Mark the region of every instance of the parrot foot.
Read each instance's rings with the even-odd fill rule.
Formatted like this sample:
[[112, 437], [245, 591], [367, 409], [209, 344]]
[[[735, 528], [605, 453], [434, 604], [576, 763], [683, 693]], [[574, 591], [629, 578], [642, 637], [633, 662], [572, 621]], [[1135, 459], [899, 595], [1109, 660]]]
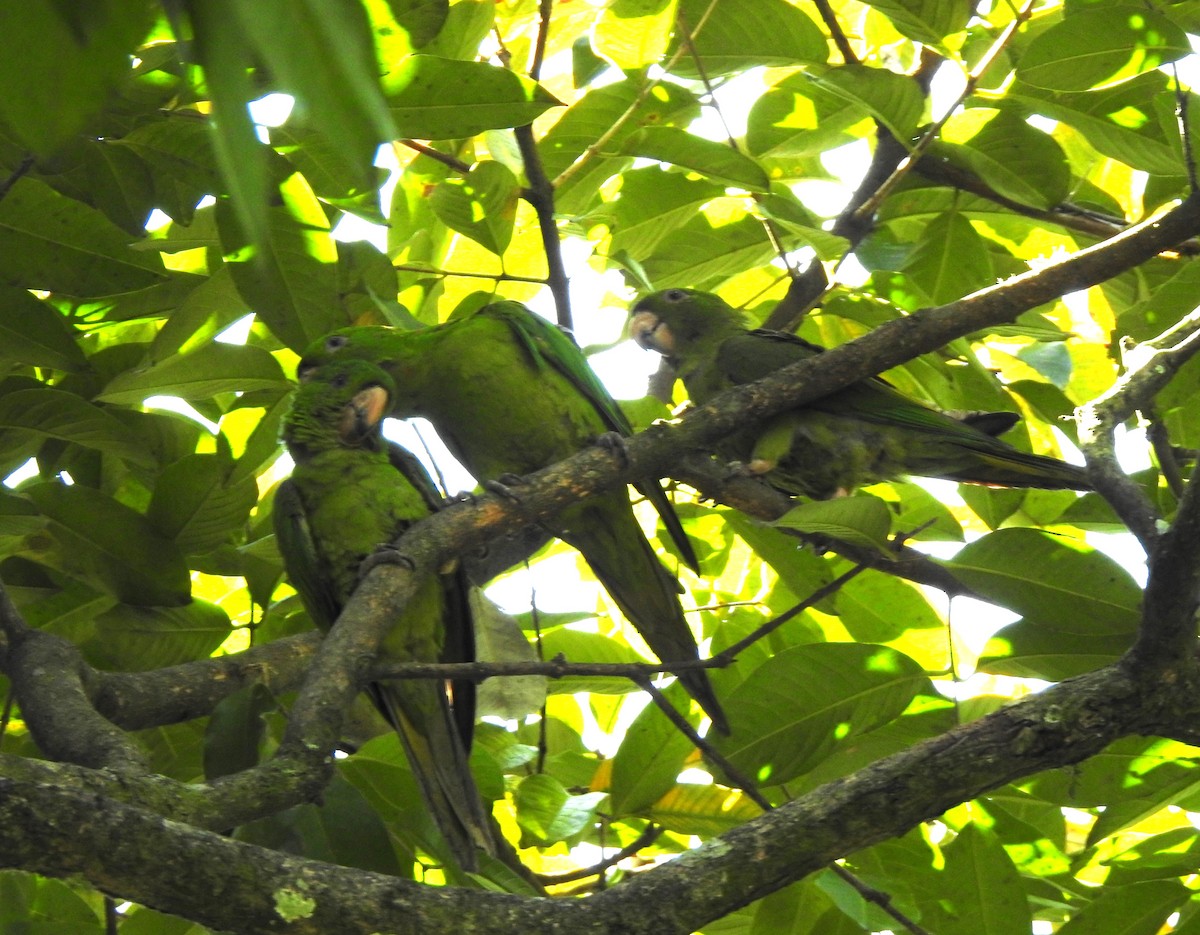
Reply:
[[473, 493], [469, 491], [462, 491], [451, 496], [447, 497], [445, 502], [447, 506], [464, 503], [474, 506], [478, 503], [478, 497]]
[[514, 502], [519, 503], [522, 499], [512, 488], [525, 484], [524, 478], [517, 474], [506, 473], [494, 480], [485, 481], [483, 485], [485, 489], [489, 491]]
[[607, 450], [619, 458], [623, 466], [628, 466], [628, 457], [626, 447], [626, 437], [618, 432], [611, 431], [602, 434], [595, 439], [596, 445]]
[[379, 565], [398, 565], [411, 571], [415, 571], [415, 565], [412, 560], [397, 549], [390, 543], [382, 543], [376, 547], [375, 551], [363, 559], [358, 570], [358, 577], [360, 581], [373, 569]]

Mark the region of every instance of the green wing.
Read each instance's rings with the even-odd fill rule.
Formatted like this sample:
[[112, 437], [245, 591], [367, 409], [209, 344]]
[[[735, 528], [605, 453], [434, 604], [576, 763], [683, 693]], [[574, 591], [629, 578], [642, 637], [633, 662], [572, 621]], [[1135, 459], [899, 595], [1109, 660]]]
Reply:
[[294, 482], [289, 479], [282, 482], [276, 490], [273, 505], [273, 524], [278, 548], [287, 570], [290, 582], [298, 593], [314, 624], [324, 633], [330, 629], [340, 612], [341, 606], [322, 572], [302, 501]]
[[[532, 312], [519, 302], [503, 301], [486, 306], [477, 313], [490, 316], [507, 324], [517, 341], [525, 348], [529, 360], [535, 368], [551, 367], [568, 380], [580, 397], [590, 405], [609, 430], [624, 436], [630, 436], [634, 431], [626, 416], [593, 371], [576, 343], [568, 333]], [[694, 571], [699, 571], [698, 559], [669, 498], [656, 480], [645, 480], [633, 485], [653, 505], [685, 563]]]

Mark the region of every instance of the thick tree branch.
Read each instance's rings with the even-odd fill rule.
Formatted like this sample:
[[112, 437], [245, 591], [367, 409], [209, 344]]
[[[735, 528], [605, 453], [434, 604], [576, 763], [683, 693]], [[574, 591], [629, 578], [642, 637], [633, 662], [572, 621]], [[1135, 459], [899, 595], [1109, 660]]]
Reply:
[[80, 875], [104, 891], [219, 928], [241, 932], [313, 933], [335, 930], [345, 933], [454, 931], [483, 935], [521, 930], [606, 935], [682, 935], [805, 876], [837, 858], [898, 835], [960, 803], [1019, 778], [1083, 760], [1129, 733], [1169, 733], [1200, 717], [1200, 695], [1193, 684], [1133, 681], [1123, 666], [1115, 665], [1067, 682], [826, 785], [586, 901], [537, 900], [450, 888], [430, 888], [380, 875], [294, 858], [163, 820], [154, 814], [88, 793], [23, 779], [0, 779], [0, 862], [53, 876]]

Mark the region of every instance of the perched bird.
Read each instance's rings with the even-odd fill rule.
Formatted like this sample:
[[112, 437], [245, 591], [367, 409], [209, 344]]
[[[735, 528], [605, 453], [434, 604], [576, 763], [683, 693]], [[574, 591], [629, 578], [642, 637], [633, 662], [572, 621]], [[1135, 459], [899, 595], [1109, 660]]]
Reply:
[[[283, 427], [283, 439], [295, 463], [291, 477], [279, 486], [274, 503], [275, 534], [287, 573], [316, 627], [328, 632], [358, 583], [362, 562], [412, 524], [432, 513], [439, 501], [433, 484], [415, 458], [394, 455], [379, 433], [394, 390], [389, 375], [368, 362], [348, 357], [313, 369], [297, 392]], [[464, 870], [478, 869], [477, 848], [495, 856], [497, 847], [485, 808], [467, 764], [474, 714], [474, 686], [455, 684], [453, 710], [444, 685], [428, 678], [371, 683], [367, 690], [375, 705], [399, 736], [427, 806], [453, 854]], [[428, 577], [385, 639], [381, 656], [392, 661], [469, 661], [474, 653], [466, 581], [457, 573]]]
[[[1091, 486], [1082, 468], [1048, 457], [1024, 453], [993, 436], [1013, 426], [1017, 417], [1003, 413], [981, 413], [957, 419], [907, 397], [881, 379], [871, 377], [776, 416], [721, 443], [719, 453], [740, 463], [781, 491], [821, 499], [847, 492], [860, 485], [912, 475], [999, 486], [1089, 490]], [[822, 349], [788, 333], [745, 329], [741, 315], [716, 294], [676, 288], [649, 294], [632, 307], [631, 336], [641, 347], [662, 353], [675, 368], [694, 404], [701, 404], [731, 386], [753, 382], [782, 367], [820, 354]]]
[[[356, 356], [379, 364], [394, 379], [398, 392], [390, 407], [398, 417], [422, 416], [431, 420], [452, 453], [480, 480], [491, 481], [532, 472], [569, 456], [607, 434], [628, 435], [633, 430], [621, 410], [589, 368], [585, 357], [567, 334], [514, 301], [500, 301], [439, 326], [412, 332], [366, 326], [341, 329], [310, 347], [300, 363], [301, 378], [322, 361]], [[626, 493], [615, 491], [589, 497], [561, 513], [556, 534], [581, 552], [603, 586], [659, 658], [667, 662], [695, 660], [699, 651], [678, 599], [678, 584], [662, 565], [639, 527]], [[680, 672], [679, 679], [723, 734], [728, 732], [727, 721], [704, 670]], [[654, 504], [685, 559], [695, 568], [695, 556], [662, 488], [653, 480], [637, 485]]]

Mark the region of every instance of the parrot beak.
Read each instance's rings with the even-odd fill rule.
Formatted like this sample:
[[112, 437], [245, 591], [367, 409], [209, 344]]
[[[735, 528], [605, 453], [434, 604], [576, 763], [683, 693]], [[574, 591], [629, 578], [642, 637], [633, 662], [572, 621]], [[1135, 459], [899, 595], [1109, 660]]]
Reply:
[[345, 444], [356, 445], [369, 436], [386, 414], [390, 396], [382, 386], [370, 386], [356, 394], [345, 408], [339, 426], [339, 436]]
[[667, 356], [673, 354], [675, 347], [674, 339], [669, 327], [654, 313], [647, 311], [638, 311], [633, 316], [630, 324], [631, 336], [636, 343], [644, 349], [656, 351]]

